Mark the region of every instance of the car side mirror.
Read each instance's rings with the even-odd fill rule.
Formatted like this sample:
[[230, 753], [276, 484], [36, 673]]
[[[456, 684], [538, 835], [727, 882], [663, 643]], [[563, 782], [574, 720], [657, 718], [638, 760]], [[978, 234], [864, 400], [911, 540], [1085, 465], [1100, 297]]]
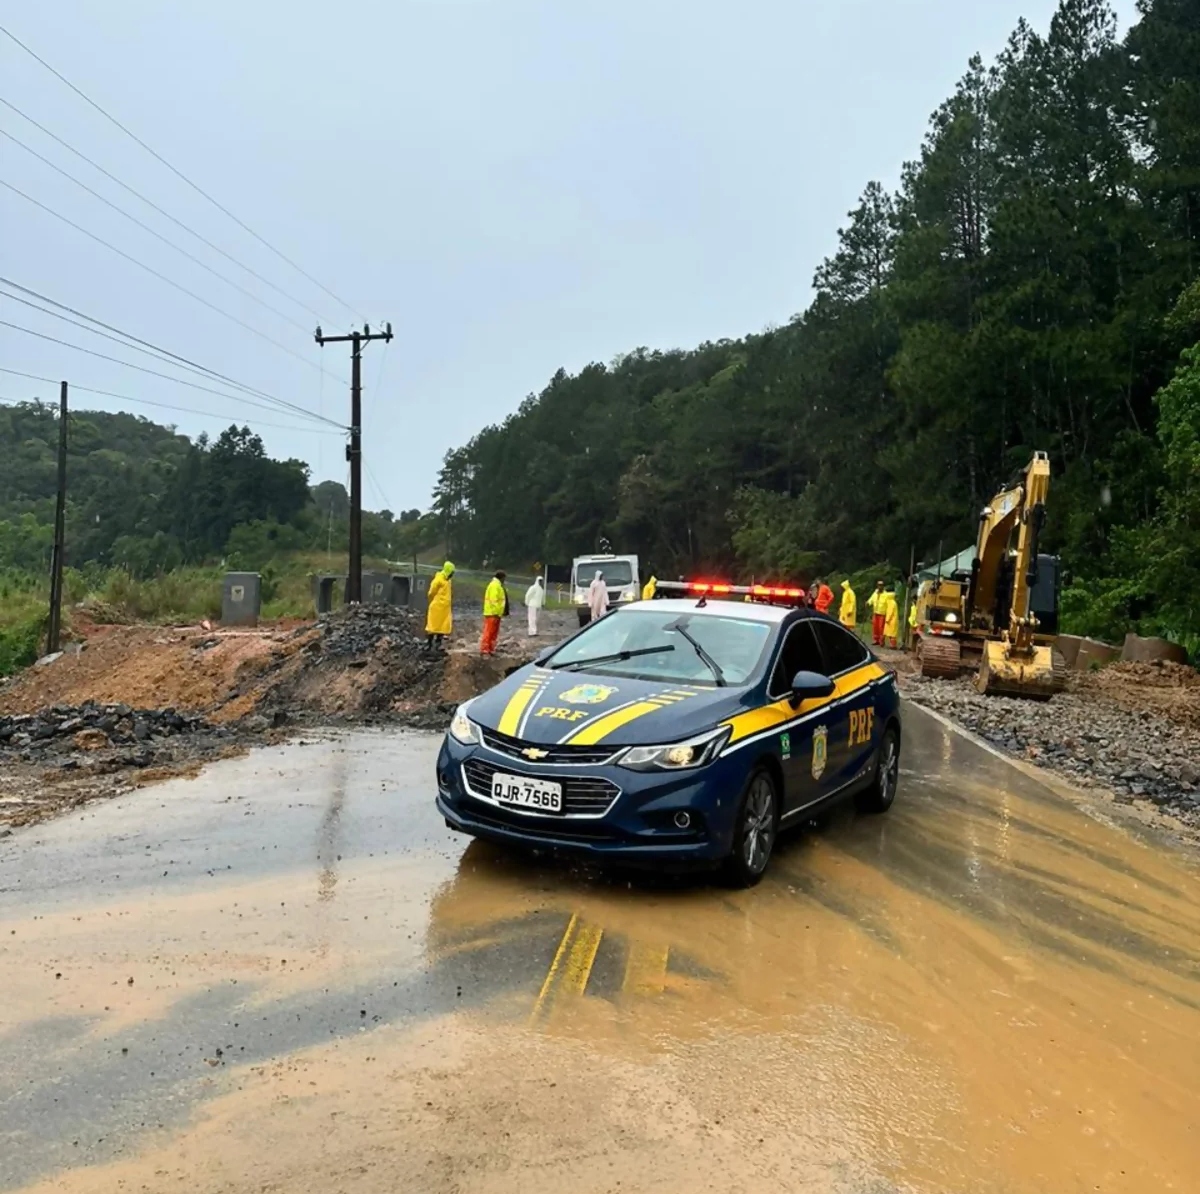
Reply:
[[794, 706], [811, 699], [827, 697], [833, 694], [836, 686], [831, 678], [816, 672], [803, 670], [795, 674], [792, 683], [791, 701]]

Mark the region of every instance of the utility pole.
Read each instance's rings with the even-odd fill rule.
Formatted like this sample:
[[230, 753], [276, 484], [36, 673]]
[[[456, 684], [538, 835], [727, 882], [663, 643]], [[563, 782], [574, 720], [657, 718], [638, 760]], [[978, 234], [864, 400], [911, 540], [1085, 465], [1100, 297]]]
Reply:
[[350, 468], [350, 494], [349, 563], [346, 593], [346, 602], [362, 602], [362, 546], [361, 523], [362, 506], [361, 391], [361, 346], [373, 340], [391, 341], [393, 335], [391, 324], [387, 323], [383, 333], [371, 333], [369, 325], [364, 325], [363, 331], [341, 336], [324, 336], [321, 327], [317, 327], [315, 335], [316, 342], [323, 347], [327, 343], [349, 342], [352, 346], [351, 397], [351, 415], [350, 438], [346, 453]]
[[50, 606], [47, 640], [47, 653], [52, 654], [60, 650], [63, 575], [65, 540], [65, 515], [68, 430], [68, 382], [61, 381], [60, 397], [57, 493], [51, 573]]

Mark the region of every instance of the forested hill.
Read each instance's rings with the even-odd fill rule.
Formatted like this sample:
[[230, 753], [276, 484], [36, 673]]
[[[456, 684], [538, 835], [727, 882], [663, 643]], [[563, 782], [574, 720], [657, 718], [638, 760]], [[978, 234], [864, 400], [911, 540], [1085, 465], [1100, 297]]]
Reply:
[[1111, 634], [1131, 623], [1186, 636], [1200, 634], [1200, 464], [1200, 359], [1189, 368], [1180, 355], [1200, 338], [1200, 7], [1198, 0], [1141, 0], [1139, 19], [1123, 38], [1104, 0], [1064, 0], [1047, 32], [1020, 25], [994, 64], [973, 60], [952, 96], [936, 112], [896, 194], [870, 182], [839, 236], [839, 249], [816, 272], [813, 303], [779, 329], [684, 351], [636, 351], [614, 363], [557, 375], [511, 417], [447, 456], [434, 499], [458, 556], [509, 560], [566, 559], [609, 537], [620, 550], [638, 550], [662, 573], [710, 566], [757, 574], [852, 569], [887, 560], [897, 565], [972, 541], [977, 509], [1037, 448], [1050, 452], [1054, 473], [1046, 540], [1064, 555], [1075, 584], [1068, 600], [1074, 625]]
[[[309, 490], [307, 465], [299, 460], [271, 460], [260, 438], [247, 427], [230, 426], [213, 441], [202, 435], [196, 441], [144, 418], [124, 413], [73, 411], [68, 426], [67, 563], [73, 566], [118, 566], [138, 576], [149, 576], [178, 566], [227, 558], [238, 566], [260, 568], [282, 553], [308, 548], [346, 550], [349, 500], [342, 484], [326, 481]], [[45, 577], [49, 562], [57, 480], [58, 408], [30, 402], [0, 406], [0, 568]], [[410, 511], [397, 522], [387, 510], [364, 515], [364, 549], [371, 554], [408, 554], [416, 545], [418, 511]]]

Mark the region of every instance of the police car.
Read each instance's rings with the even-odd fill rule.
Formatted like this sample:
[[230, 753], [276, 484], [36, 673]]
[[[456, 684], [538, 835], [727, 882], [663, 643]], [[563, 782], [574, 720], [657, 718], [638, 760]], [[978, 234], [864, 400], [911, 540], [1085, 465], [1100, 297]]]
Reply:
[[797, 605], [801, 590], [704, 584], [673, 587], [688, 595], [620, 607], [457, 709], [437, 760], [437, 806], [450, 827], [492, 841], [630, 862], [722, 865], [736, 884], [753, 885], [767, 869], [779, 832], [840, 799], [854, 797], [861, 812], [882, 813], [894, 802], [902, 731], [895, 677], [858, 638], [824, 615]]

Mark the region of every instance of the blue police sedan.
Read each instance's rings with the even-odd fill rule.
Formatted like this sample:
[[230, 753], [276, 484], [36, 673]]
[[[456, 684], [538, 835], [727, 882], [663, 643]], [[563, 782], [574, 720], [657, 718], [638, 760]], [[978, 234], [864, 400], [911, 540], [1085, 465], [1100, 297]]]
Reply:
[[[895, 799], [902, 728], [895, 678], [860, 640], [823, 614], [759, 601], [715, 600], [703, 595], [696, 599], [653, 600], [618, 608], [457, 710], [437, 761], [438, 807], [450, 827], [492, 841], [632, 862], [722, 865], [736, 884], [753, 885], [766, 871], [778, 833], [841, 798], [854, 797], [861, 812], [885, 812]], [[722, 595], [758, 592], [721, 586]]]

